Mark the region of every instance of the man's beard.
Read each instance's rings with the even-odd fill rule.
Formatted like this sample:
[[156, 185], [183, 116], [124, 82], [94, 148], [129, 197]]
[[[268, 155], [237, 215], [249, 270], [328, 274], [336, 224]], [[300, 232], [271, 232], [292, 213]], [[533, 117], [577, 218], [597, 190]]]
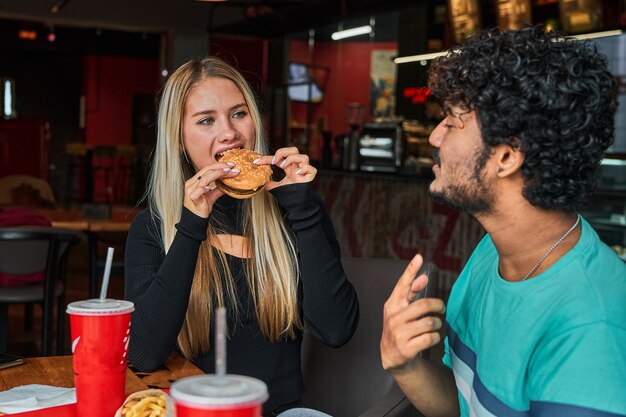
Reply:
[[[485, 146], [477, 152], [473, 162], [474, 168], [471, 176], [465, 180], [464, 184], [452, 184], [439, 191], [433, 191], [429, 187], [429, 194], [436, 202], [467, 213], [474, 216], [481, 214], [488, 214], [492, 211], [495, 198], [488, 184], [483, 181], [483, 170], [491, 154], [491, 149]], [[434, 158], [440, 165], [438, 151]]]

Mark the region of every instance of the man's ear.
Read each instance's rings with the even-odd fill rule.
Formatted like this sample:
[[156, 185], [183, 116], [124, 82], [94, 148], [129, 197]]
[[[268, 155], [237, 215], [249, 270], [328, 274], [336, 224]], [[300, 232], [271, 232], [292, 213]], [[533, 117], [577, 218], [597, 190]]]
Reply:
[[492, 159], [496, 166], [496, 174], [500, 177], [506, 177], [520, 170], [524, 161], [525, 155], [522, 151], [519, 146], [517, 147], [507, 144], [500, 144], [494, 148], [494, 156]]

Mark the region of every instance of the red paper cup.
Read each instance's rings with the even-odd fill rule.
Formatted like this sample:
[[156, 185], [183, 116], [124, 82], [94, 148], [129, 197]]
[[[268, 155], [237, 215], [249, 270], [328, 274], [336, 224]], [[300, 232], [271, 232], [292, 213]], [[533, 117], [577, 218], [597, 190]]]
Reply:
[[125, 400], [125, 384], [131, 313], [134, 309], [134, 304], [128, 301], [92, 299], [70, 303], [66, 311], [70, 316], [74, 377], [77, 401], [77, 417], [112, 417]]
[[251, 377], [236, 375], [226, 375], [222, 377], [215, 375], [201, 375], [190, 377], [182, 378], [171, 385], [170, 393], [175, 403], [177, 417], [260, 417], [262, 412], [262, 404], [269, 398], [266, 384], [259, 380]]

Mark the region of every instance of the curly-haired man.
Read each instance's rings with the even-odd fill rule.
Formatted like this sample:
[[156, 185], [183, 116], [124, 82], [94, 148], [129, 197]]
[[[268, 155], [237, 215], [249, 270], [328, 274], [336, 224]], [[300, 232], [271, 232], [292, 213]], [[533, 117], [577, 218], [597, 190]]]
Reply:
[[[485, 30], [434, 63], [428, 84], [446, 111], [446, 116], [429, 137], [435, 149], [434, 180], [429, 188], [434, 199], [472, 214], [487, 231], [457, 279], [445, 309], [442, 299], [410, 300], [425, 285], [427, 277], [414, 278], [422, 260], [418, 254], [407, 268], [385, 306], [381, 348], [382, 362], [417, 408], [428, 416], [626, 416], [626, 267], [578, 213], [593, 190], [602, 155], [612, 141], [616, 103], [616, 81], [607, 68], [607, 60], [591, 43], [563, 37], [537, 27], [511, 31]], [[421, 359], [419, 353], [437, 343], [442, 322], [437, 314], [446, 311], [446, 335], [443, 365]]]

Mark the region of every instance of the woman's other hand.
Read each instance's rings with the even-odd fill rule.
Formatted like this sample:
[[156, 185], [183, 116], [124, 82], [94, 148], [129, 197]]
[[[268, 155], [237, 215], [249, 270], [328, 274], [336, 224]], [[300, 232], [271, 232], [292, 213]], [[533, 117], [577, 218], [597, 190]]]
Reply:
[[274, 155], [267, 155], [260, 158], [255, 161], [256, 164], [274, 165], [284, 170], [285, 174], [284, 178], [279, 181], [271, 181], [266, 184], [266, 188], [269, 192], [271, 189], [290, 184], [312, 182], [317, 173], [317, 169], [311, 165], [308, 156], [300, 153], [296, 147], [279, 148]]

